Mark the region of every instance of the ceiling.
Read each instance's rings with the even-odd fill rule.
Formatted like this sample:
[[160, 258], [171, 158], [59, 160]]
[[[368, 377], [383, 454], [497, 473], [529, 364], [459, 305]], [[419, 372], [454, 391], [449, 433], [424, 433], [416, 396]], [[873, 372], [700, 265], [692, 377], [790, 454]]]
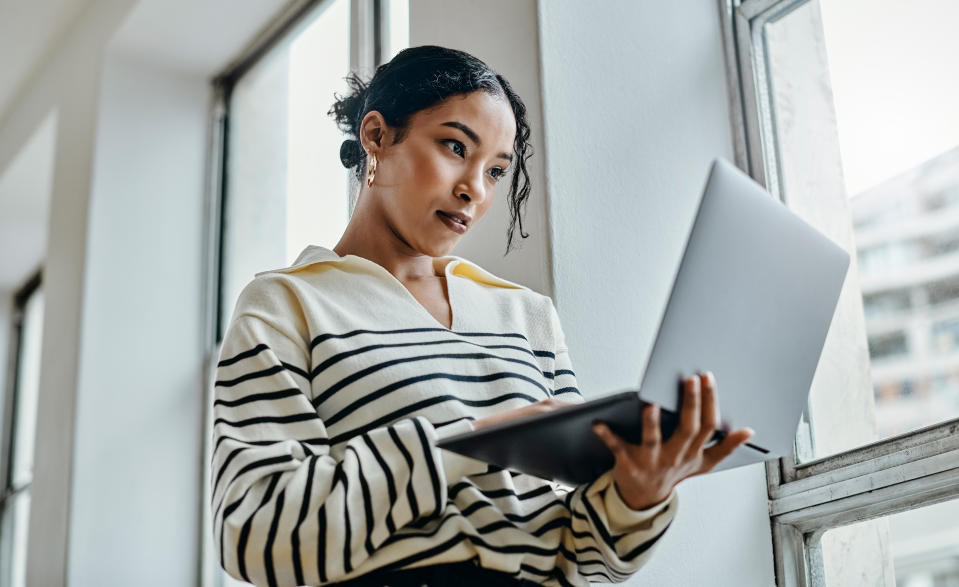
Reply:
[[123, 54], [139, 61], [161, 65], [166, 69], [191, 74], [211, 76], [222, 70], [288, 2], [283, 0], [141, 0], [112, 39], [110, 51]]
[[90, 0], [0, 0], [0, 120], [14, 98], [17, 91], [40, 64], [44, 62], [58, 41], [82, 12]]
[[[288, 0], [138, 0], [109, 42], [106, 52], [168, 71], [210, 79], [227, 66], [286, 4]], [[57, 119], [53, 116], [41, 124], [5, 169], [0, 169], [0, 252], [16, 251], [0, 258], [0, 292], [8, 292], [23, 284], [45, 257]], [[58, 49], [61, 40], [91, 4], [91, 0], [0, 0], [0, 123], [18, 95]]]
[[52, 113], [37, 129], [0, 177], [0, 250], [5, 252], [0, 262], [0, 291], [9, 292], [20, 288], [41, 264], [46, 248], [46, 229], [52, 180], [52, 173], [56, 132], [56, 116]]

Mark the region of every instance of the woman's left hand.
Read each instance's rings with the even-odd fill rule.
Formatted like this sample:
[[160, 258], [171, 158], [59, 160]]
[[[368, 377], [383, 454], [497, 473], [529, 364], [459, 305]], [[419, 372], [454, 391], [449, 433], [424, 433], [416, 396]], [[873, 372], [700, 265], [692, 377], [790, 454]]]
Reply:
[[615, 456], [614, 484], [624, 502], [634, 510], [646, 509], [664, 501], [679, 482], [688, 477], [708, 472], [754, 434], [753, 430], [745, 428], [728, 433], [722, 441], [713, 446], [706, 448], [719, 424], [719, 409], [715, 379], [711, 372], [683, 380], [684, 389], [678, 427], [664, 444], [661, 439], [659, 406], [648, 405], [643, 414], [642, 444], [632, 444], [615, 434], [603, 423], [594, 424], [594, 430]]

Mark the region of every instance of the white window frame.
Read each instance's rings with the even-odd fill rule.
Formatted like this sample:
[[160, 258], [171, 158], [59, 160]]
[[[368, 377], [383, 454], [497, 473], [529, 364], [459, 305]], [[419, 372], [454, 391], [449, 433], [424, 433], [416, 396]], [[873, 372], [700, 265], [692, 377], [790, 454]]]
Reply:
[[[823, 533], [833, 528], [959, 498], [959, 418], [820, 459], [799, 463], [795, 454], [810, 454], [810, 438], [801, 427], [794, 454], [766, 464], [769, 511], [773, 539], [776, 585], [780, 587], [825, 587], [820, 539]], [[780, 18], [811, 0], [719, 0], [723, 33], [736, 164], [764, 186], [774, 196], [782, 200], [781, 159], [777, 142], [764, 33], [765, 25]]]
[[[213, 94], [208, 133], [209, 163], [207, 194], [205, 259], [204, 312], [208, 319], [205, 325], [205, 338], [209, 343], [206, 359], [206, 384], [203, 394], [204, 444], [200, 466], [202, 473], [203, 485], [199, 533], [201, 548], [199, 584], [208, 587], [223, 587], [224, 573], [218, 562], [218, 553], [213, 549], [211, 499], [208, 469], [212, 447], [212, 417], [213, 387], [217, 361], [226, 325], [221, 323], [221, 269], [223, 222], [222, 206], [227, 186], [227, 147], [230, 122], [230, 95], [235, 84], [274, 47], [285, 39], [297, 25], [331, 0], [290, 0], [229, 66], [212, 80]], [[369, 76], [382, 61], [390, 44], [388, 0], [350, 0], [350, 70]]]
[[[19, 381], [21, 376], [20, 370], [24, 344], [24, 327], [27, 316], [27, 306], [33, 296], [43, 288], [43, 266], [40, 266], [13, 294], [13, 309], [9, 333], [6, 379], [1, 387], [0, 400], [3, 404], [0, 408], [0, 415], [3, 419], [0, 440], [0, 521], [13, 504], [14, 498], [21, 494], [30, 492], [32, 488], [32, 473], [31, 479], [19, 485], [14, 485], [12, 477], [16, 448], [14, 436], [18, 426]], [[18, 547], [26, 551], [28, 544], [15, 544], [12, 539], [6, 542], [0, 541], [5, 550], [0, 553], [0, 562], [10, 561]], [[12, 568], [0, 568], [0, 586], [13, 578], [9, 574], [13, 572]], [[27, 521], [29, 526], [29, 515]]]

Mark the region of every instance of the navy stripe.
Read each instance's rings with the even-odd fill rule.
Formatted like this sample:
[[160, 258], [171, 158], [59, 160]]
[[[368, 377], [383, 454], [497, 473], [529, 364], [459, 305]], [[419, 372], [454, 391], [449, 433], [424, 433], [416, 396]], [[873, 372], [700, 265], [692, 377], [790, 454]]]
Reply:
[[379, 330], [359, 329], [340, 334], [330, 333], [323, 334], [316, 337], [311, 340], [310, 347], [311, 352], [317, 346], [327, 340], [334, 339], [344, 339], [363, 334], [368, 334], [385, 335], [415, 333], [434, 332], [451, 333], [459, 336], [478, 337], [496, 337], [515, 338], [526, 340], [528, 339], [521, 333], [501, 333], [479, 332], [459, 332], [437, 327], [431, 327], [429, 328], [413, 328], [389, 330]]
[[309, 461], [306, 483], [306, 487], [309, 488], [309, 492], [303, 496], [300, 509], [297, 520], [291, 535], [291, 542], [294, 573], [297, 585], [304, 585], [306, 582], [304, 575], [300, 551], [300, 528], [307, 518], [311, 494], [314, 487], [313, 482], [317, 460], [316, 458], [310, 458]]
[[335, 414], [326, 418], [327, 428], [355, 411], [372, 402], [392, 392], [405, 387], [437, 379], [446, 379], [466, 383], [488, 383], [505, 378], [516, 379], [529, 383], [539, 390], [548, 397], [549, 393], [542, 384], [528, 377], [513, 372], [501, 372], [482, 375], [463, 375], [448, 373], [430, 373], [401, 380], [372, 392], [352, 403]]
[[[268, 446], [280, 442], [284, 442], [291, 439], [287, 437], [274, 440], [253, 440], [243, 439], [220, 433], [216, 429], [217, 439], [214, 446], [214, 455], [215, 455], [221, 443], [228, 440], [241, 443], [246, 445], [250, 448], [257, 446]], [[301, 445], [307, 443], [311, 445], [324, 446], [328, 446], [330, 442], [328, 438], [309, 438], [307, 439], [298, 439]]]
[[291, 423], [314, 420], [319, 420], [318, 416], [314, 413], [309, 414], [292, 414], [284, 416], [260, 416], [237, 421], [231, 421], [224, 418], [217, 418], [214, 422], [214, 427], [219, 424], [225, 424], [229, 426], [242, 428], [247, 426], [266, 423]]
[[272, 552], [276, 538], [279, 521], [283, 509], [285, 488], [277, 495], [273, 518], [269, 528], [265, 547], [264, 558], [264, 563], [266, 568], [268, 585], [271, 587], [277, 587], [277, 583]]
[[351, 543], [352, 535], [352, 525], [349, 513], [349, 504], [346, 498], [349, 494], [349, 480], [344, 470], [342, 462], [335, 470], [334, 479], [334, 487], [341, 487], [344, 495], [343, 510], [342, 509], [344, 534], [343, 555], [344, 569], [347, 574], [353, 570], [352, 561]]
[[443, 508], [442, 488], [440, 478], [432, 454], [429, 441], [422, 424], [418, 418], [414, 418], [413, 421], [422, 446], [422, 452], [426, 457], [426, 462], [434, 492], [434, 496], [435, 512], [440, 512]]
[[508, 349], [524, 353], [530, 356], [535, 356], [533, 351], [520, 346], [503, 344], [485, 345], [470, 341], [456, 338], [449, 339], [370, 345], [337, 353], [324, 360], [310, 372], [310, 379], [313, 379], [331, 366], [343, 360], [376, 350], [400, 348], [454, 344], [464, 344], [485, 349]]
[[302, 391], [298, 388], [292, 388], [275, 391], [251, 394], [235, 400], [228, 400], [218, 399], [214, 401], [213, 406], [219, 405], [232, 408], [257, 401], [277, 400], [298, 395], [302, 395]]
[[358, 471], [358, 476], [363, 497], [364, 512], [366, 524], [365, 546], [367, 555], [371, 555], [374, 549], [371, 542], [374, 525], [374, 514], [372, 510], [372, 501], [369, 487], [366, 476], [363, 472], [360, 453], [352, 446], [347, 446], [346, 449], [352, 452], [356, 458]]
[[[386, 480], [389, 503], [396, 504], [397, 494], [393, 473], [368, 434], [362, 434], [361, 437], [374, 457], [377, 461], [383, 471]], [[393, 512], [391, 507], [386, 518], [387, 530], [392, 535], [396, 530], [395, 523], [393, 517]]]
[[253, 348], [239, 353], [230, 358], [221, 360], [217, 363], [217, 367], [222, 367], [231, 365], [243, 359], [251, 357], [268, 348], [269, 348], [266, 344], [260, 343]]
[[406, 492], [407, 498], [412, 514], [414, 520], [419, 517], [419, 509], [413, 486], [412, 476], [415, 470], [412, 457], [407, 449], [404, 445], [393, 427], [388, 428], [389, 434], [404, 458], [407, 464], [407, 470], [410, 471], [410, 476], [407, 480]]
[[324, 583], [328, 582], [328, 575], [326, 569], [327, 514], [328, 509], [325, 503], [319, 509], [317, 514], [318, 522], [318, 529], [317, 552], [316, 557], [320, 582]]
[[[336, 382], [314, 398], [312, 402], [314, 407], [318, 407], [341, 389], [371, 374], [393, 366], [421, 361], [427, 361], [443, 359], [473, 360], [482, 359], [494, 359], [522, 365], [528, 367], [537, 374], [542, 374], [538, 367], [528, 362], [517, 359], [507, 358], [485, 353], [448, 353], [444, 354], [423, 355], [394, 359], [373, 365], [352, 374]], [[540, 386], [544, 392], [546, 387]]]
[[237, 554], [239, 566], [239, 571], [244, 580], [252, 583], [246, 569], [246, 546], [248, 541], [249, 535], [252, 530], [252, 522], [258, 512], [268, 503], [277, 484], [279, 479], [279, 474], [273, 474], [266, 492], [257, 508], [254, 511], [245, 521], [242, 527], [238, 541], [237, 548]]
[[421, 411], [430, 406], [448, 401], [454, 401], [475, 407], [492, 405], [503, 402], [511, 398], [521, 398], [531, 403], [539, 400], [523, 393], [516, 392], [507, 394], [486, 400], [465, 400], [449, 395], [439, 396], [408, 405], [398, 410], [389, 413], [375, 420], [370, 421], [357, 428], [330, 438], [330, 443], [334, 445], [350, 439], [354, 436], [388, 424], [409, 414]]

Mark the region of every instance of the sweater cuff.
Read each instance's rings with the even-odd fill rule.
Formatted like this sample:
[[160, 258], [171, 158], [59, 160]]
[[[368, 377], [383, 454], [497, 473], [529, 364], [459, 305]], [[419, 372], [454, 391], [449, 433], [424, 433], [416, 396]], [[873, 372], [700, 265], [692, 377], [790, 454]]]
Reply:
[[[448, 486], [467, 476], [485, 473], [489, 470], [486, 462], [463, 455], [447, 449], [439, 448], [440, 457]], [[472, 430], [472, 422], [468, 419], [463, 419], [440, 427], [434, 427], [435, 433], [434, 444], [441, 439], [467, 432]]]
[[649, 529], [654, 519], [667, 512], [670, 518], [674, 517], [678, 504], [678, 495], [675, 486], [663, 501], [642, 510], [635, 510], [623, 501], [613, 481], [613, 473], [610, 469], [603, 476], [609, 476], [607, 485], [603, 493], [603, 501], [610, 527], [610, 531], [617, 534], [631, 532], [643, 529]]

